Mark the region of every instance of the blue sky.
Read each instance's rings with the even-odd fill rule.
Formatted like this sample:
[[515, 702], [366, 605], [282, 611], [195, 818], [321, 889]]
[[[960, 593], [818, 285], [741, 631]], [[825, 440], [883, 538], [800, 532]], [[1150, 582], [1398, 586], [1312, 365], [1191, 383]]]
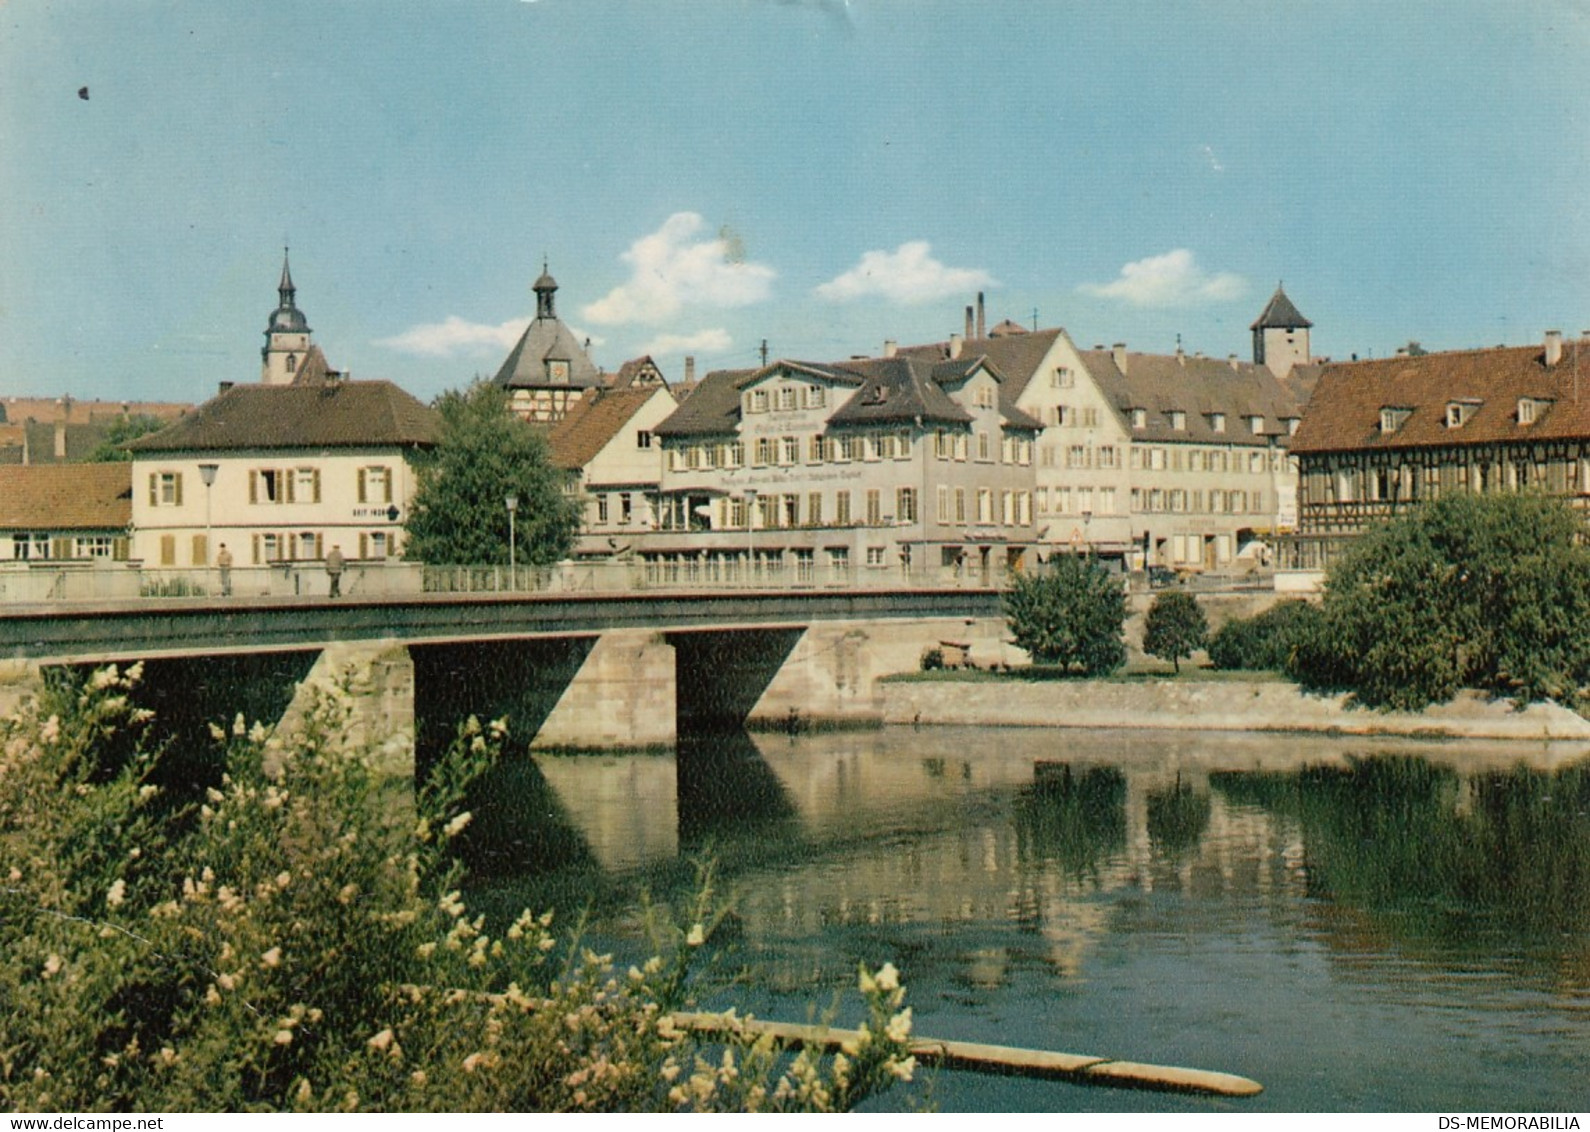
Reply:
[[1045, 2], [1026, 0], [510, 0], [152, 3], [129, 0], [12, 0], [0, 7], [0, 394], [201, 401], [222, 381], [255, 380], [284, 243], [290, 243], [299, 302], [332, 364], [430, 396], [495, 371], [535, 306], [530, 288], [545, 255], [559, 283], [558, 309], [606, 369], [648, 351], [677, 379], [685, 352], [704, 370], [753, 364], [763, 337], [773, 355], [827, 360], [950, 335], [983, 289], [990, 319], [1065, 326], [1082, 346], [1126, 340], [1134, 349], [1249, 355], [1248, 328], [1279, 280], [1313, 323], [1317, 353], [1381, 355], [1414, 338], [1433, 350], [1538, 340], [1544, 330], [1590, 328], [1590, 4], [1584, 0]]

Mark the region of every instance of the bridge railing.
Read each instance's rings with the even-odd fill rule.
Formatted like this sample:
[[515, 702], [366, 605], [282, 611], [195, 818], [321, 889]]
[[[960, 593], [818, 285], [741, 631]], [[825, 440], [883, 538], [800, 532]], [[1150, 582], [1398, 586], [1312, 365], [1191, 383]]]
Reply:
[[[676, 560], [668, 562], [568, 562], [550, 566], [431, 566], [397, 561], [347, 564], [339, 579], [344, 598], [397, 598], [431, 594], [600, 594], [747, 590], [817, 590], [970, 589], [1002, 587], [1008, 580], [1004, 571], [939, 567], [833, 567], [811, 564], [798, 567]], [[68, 602], [155, 602], [172, 599], [287, 599], [330, 596], [330, 577], [320, 561], [217, 569], [151, 569], [115, 563], [34, 563], [0, 568], [0, 606]]]

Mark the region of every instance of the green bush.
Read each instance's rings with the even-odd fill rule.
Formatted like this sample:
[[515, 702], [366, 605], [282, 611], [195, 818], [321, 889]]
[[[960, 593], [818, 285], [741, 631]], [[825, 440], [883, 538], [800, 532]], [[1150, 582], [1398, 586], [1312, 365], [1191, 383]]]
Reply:
[[707, 944], [719, 915], [707, 875], [695, 904], [672, 918], [655, 917], [657, 957], [626, 970], [551, 931], [552, 916], [525, 913], [499, 931], [468, 911], [452, 844], [471, 820], [462, 803], [471, 780], [499, 751], [506, 725], [469, 723], [422, 788], [399, 799], [345, 740], [350, 699], [346, 687], [322, 690], [300, 732], [281, 742], [240, 718], [216, 736], [226, 771], [211, 785], [157, 784], [160, 758], [139, 740], [151, 714], [132, 705], [138, 669], [59, 684], [0, 725], [0, 1070], [0, 1107], [9, 1111], [560, 1110], [843, 1109], [910, 1073], [909, 1018], [892, 967], [862, 979], [870, 1015], [863, 1039], [844, 1057], [784, 1056], [747, 1036], [700, 1043], [677, 1027], [670, 1012], [684, 1003], [690, 962]]
[[1157, 595], [1146, 616], [1143, 643], [1144, 652], [1160, 659], [1171, 659], [1175, 671], [1179, 674], [1179, 659], [1191, 657], [1195, 651], [1206, 646], [1208, 635], [1207, 619], [1192, 595], [1182, 592], [1170, 592]]
[[1004, 608], [1014, 642], [1029, 653], [1035, 663], [1057, 665], [1089, 675], [1105, 675], [1121, 667], [1127, 658], [1121, 632], [1126, 618], [1126, 597], [1120, 580], [1092, 559], [1066, 553], [1052, 557], [1046, 569], [1038, 573], [1017, 575], [1011, 588], [1004, 594]]
[[1590, 536], [1582, 517], [1565, 502], [1533, 494], [1445, 497], [1365, 533], [1328, 573], [1321, 615], [1300, 634], [1288, 673], [1310, 688], [1350, 690], [1365, 705], [1413, 711], [1450, 698], [1467, 686], [1513, 698], [1519, 705], [1546, 698], [1577, 705], [1590, 678]]
[[1233, 618], [1214, 633], [1209, 642], [1208, 653], [1212, 663], [1217, 669], [1285, 672], [1302, 636], [1310, 631], [1320, 615], [1318, 607], [1300, 599], [1288, 599], [1250, 618]]

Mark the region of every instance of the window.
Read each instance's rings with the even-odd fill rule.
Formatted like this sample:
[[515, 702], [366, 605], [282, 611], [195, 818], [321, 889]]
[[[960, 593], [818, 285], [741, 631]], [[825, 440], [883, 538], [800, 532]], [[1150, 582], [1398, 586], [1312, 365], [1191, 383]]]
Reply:
[[1265, 456], [1263, 452], [1251, 452], [1249, 455], [1249, 470], [1250, 474], [1259, 474], [1264, 472], [1266, 467]]
[[991, 489], [979, 488], [977, 492], [977, 522], [983, 524], [989, 524], [993, 522], [993, 494]]
[[1132, 419], [1132, 427], [1135, 429], [1141, 429], [1146, 427], [1147, 421], [1147, 414], [1146, 409], [1138, 408], [1131, 409]]
[[737, 468], [743, 465], [745, 460], [745, 449], [743, 441], [735, 441], [726, 446], [726, 455], [725, 466]]
[[768, 394], [766, 390], [758, 389], [751, 392], [748, 398], [748, 411], [752, 413], [759, 413], [766, 412], [768, 407]]
[[1171, 429], [1178, 431], [1185, 431], [1186, 425], [1186, 415], [1184, 410], [1171, 410], [1169, 413], [1169, 421]]
[[866, 565], [870, 568], [880, 568], [886, 566], [886, 548], [881, 546], [867, 546], [866, 551]]
[[1098, 409], [1093, 407], [1089, 407], [1081, 409], [1082, 427], [1087, 428], [1097, 428], [1099, 424], [1099, 416]]
[[908, 487], [902, 487], [897, 490], [897, 496], [896, 519], [902, 523], [914, 523], [917, 518], [917, 498], [916, 489]]
[[114, 537], [108, 536], [79, 536], [74, 541], [74, 556], [81, 558], [111, 558], [114, 554]]
[[1088, 449], [1083, 445], [1072, 445], [1067, 448], [1065, 467], [1077, 469], [1085, 468], [1090, 465]]
[[794, 410], [797, 406], [797, 388], [793, 386], [785, 386], [777, 389], [777, 409], [782, 410]]
[[788, 493], [781, 496], [782, 506], [781, 518], [783, 527], [796, 527], [800, 525], [800, 495], [793, 493]]
[[1047, 487], [1040, 487], [1036, 489], [1036, 503], [1037, 509], [1040, 514], [1049, 514], [1049, 495]]
[[934, 435], [936, 457], [941, 460], [948, 460], [953, 454], [953, 437], [943, 429], [937, 429]]
[[985, 432], [979, 432], [977, 435], [977, 442], [978, 460], [983, 461], [991, 461], [991, 444], [989, 434]]
[[1226, 429], [1226, 415], [1221, 412], [1214, 412], [1210, 414], [1210, 423], [1212, 431], [1218, 433], [1224, 433]]
[[148, 483], [149, 487], [149, 504], [153, 507], [182, 505], [182, 472], [157, 472], [150, 474]]
[[757, 437], [755, 444], [755, 465], [762, 466], [773, 463], [773, 442], [771, 437]]
[[629, 524], [633, 519], [634, 512], [633, 505], [633, 497], [631, 493], [625, 492], [618, 495], [620, 507], [619, 517], [620, 523]]
[[595, 521], [599, 524], [604, 524], [608, 523], [610, 514], [609, 498], [605, 493], [597, 496], [595, 500], [595, 507], [596, 517]]
[[773, 528], [777, 526], [778, 512], [778, 501], [776, 496], [764, 495], [757, 498], [757, 514], [759, 525], [765, 528]]
[[968, 434], [964, 433], [958, 433], [954, 435], [954, 460], [963, 462], [967, 459], [968, 445]]
[[878, 525], [882, 523], [881, 500], [881, 492], [877, 489], [870, 489], [866, 492], [865, 501], [865, 521], [867, 525]]
[[958, 524], [967, 522], [966, 489], [957, 486], [955, 490], [955, 520]]
[[1072, 407], [1063, 404], [1055, 406], [1053, 413], [1053, 423], [1057, 426], [1070, 427], [1075, 424], [1075, 413]]
[[301, 560], [317, 559], [322, 557], [320, 536], [311, 532], [301, 532], [297, 537], [297, 553], [295, 557]]
[[851, 524], [851, 493], [847, 490], [837, 491], [835, 497], [835, 521], [838, 525], [845, 526]]
[[1254, 414], [1249, 417], [1250, 432], [1255, 435], [1262, 435], [1264, 427], [1264, 420], [1262, 416]]
[[826, 388], [818, 385], [806, 386], [805, 399], [806, 408], [823, 408], [826, 403]]
[[848, 547], [829, 547], [826, 552], [828, 560], [828, 567], [832, 574], [842, 576], [848, 573], [850, 564]]
[[823, 461], [825, 445], [823, 436], [814, 433], [809, 439], [807, 463], [819, 463]]
[[1097, 466], [1101, 468], [1119, 468], [1118, 450], [1112, 446], [1101, 446], [1097, 451]]
[[936, 492], [937, 506], [936, 511], [938, 523], [946, 523], [950, 521], [949, 496], [949, 490], [947, 486], [939, 485]]
[[1526, 425], [1533, 424], [1545, 411], [1550, 405], [1550, 401], [1527, 398], [1519, 398], [1517, 410], [1517, 420], [1520, 425]]
[[1074, 374], [1069, 368], [1061, 366], [1053, 370], [1051, 376], [1051, 385], [1056, 388], [1071, 388], [1074, 384]]
[[799, 461], [799, 441], [797, 437], [787, 436], [780, 438], [780, 463], [784, 465], [793, 465]]
[[637, 430], [636, 435], [636, 447], [639, 449], [650, 449], [652, 446], [652, 433], [648, 430]]
[[973, 404], [979, 408], [993, 408], [995, 403], [993, 384], [981, 381], [973, 390]]
[[260, 564], [280, 561], [283, 557], [281, 544], [279, 536], [274, 533], [267, 533], [255, 537], [255, 563]]
[[807, 522], [814, 526], [822, 525], [823, 519], [823, 494], [819, 491], [813, 491], [808, 494], [807, 507]]
[[895, 435], [895, 448], [894, 455], [896, 459], [909, 459], [911, 455], [912, 436], [909, 429], [900, 429]]
[[[392, 503], [392, 479], [390, 469], [384, 466], [373, 466], [359, 469], [357, 480], [357, 501], [362, 504], [369, 503]], [[318, 495], [313, 493], [318, 486], [318, 475], [316, 475], [312, 487], [312, 495], [318, 502]]]

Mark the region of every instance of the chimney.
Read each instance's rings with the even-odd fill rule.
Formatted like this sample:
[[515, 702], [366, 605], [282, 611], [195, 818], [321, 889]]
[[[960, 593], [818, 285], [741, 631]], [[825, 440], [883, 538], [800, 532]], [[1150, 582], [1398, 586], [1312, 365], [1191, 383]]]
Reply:
[[[963, 342], [962, 336], [958, 335], [952, 335], [949, 342], [949, 356], [950, 360], [955, 360], [959, 358], [962, 352]], [[968, 308], [968, 320], [970, 320], [970, 308]]]
[[1544, 362], [1547, 367], [1555, 366], [1561, 359], [1563, 351], [1563, 336], [1561, 330], [1547, 330], [1545, 334], [1544, 347]]
[[1127, 372], [1128, 365], [1127, 346], [1125, 342], [1118, 342], [1112, 345], [1112, 352], [1114, 363], [1123, 375]]
[[896, 340], [884, 340], [883, 349], [883, 358], [892, 358], [896, 357], [898, 348]]
[[983, 292], [977, 292], [977, 313], [976, 324], [977, 338], [982, 339], [986, 337], [985, 309]]
[[54, 436], [54, 456], [57, 462], [65, 462], [67, 450], [66, 439], [66, 422], [64, 417], [55, 421]]
[[964, 335], [966, 339], [971, 339], [974, 334], [974, 308], [969, 304], [965, 309], [965, 328]]
[[225, 393], [234, 387], [234, 382], [230, 381], [220, 381], [218, 384], [218, 393]]
[[687, 355], [684, 359], [684, 376], [683, 381], [687, 386], [695, 381], [695, 359], [693, 355]]

